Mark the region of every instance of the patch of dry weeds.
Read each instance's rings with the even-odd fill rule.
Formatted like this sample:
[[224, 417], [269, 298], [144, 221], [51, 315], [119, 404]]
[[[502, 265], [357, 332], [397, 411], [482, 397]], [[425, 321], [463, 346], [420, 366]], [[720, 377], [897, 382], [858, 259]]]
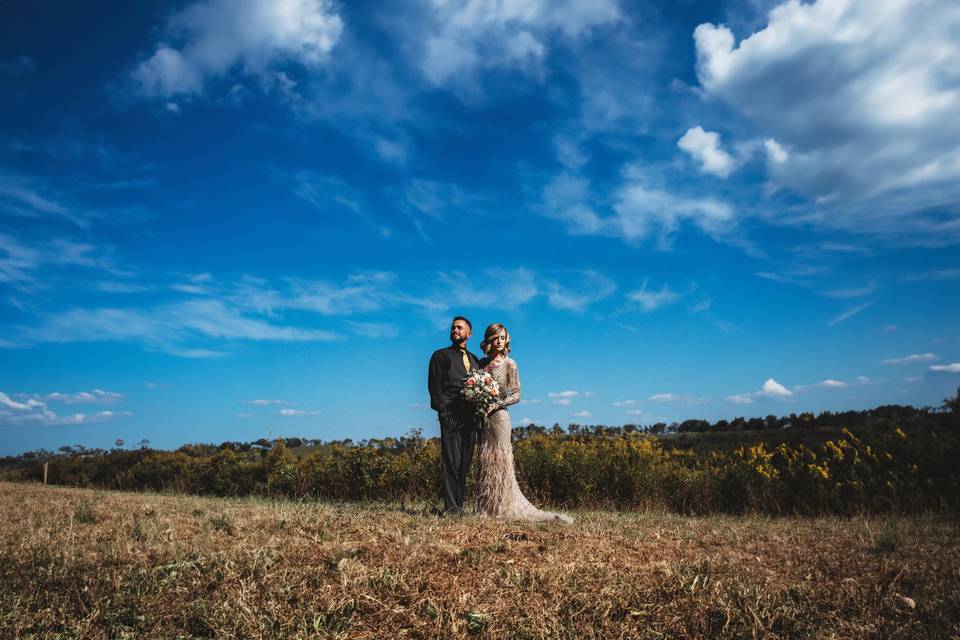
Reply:
[[513, 523], [474, 518], [441, 519], [387, 507], [148, 495], [0, 483], [0, 636], [12, 638], [167, 638], [186, 637], [289, 638], [483, 637], [498, 638], [947, 638], [960, 636], [960, 538], [955, 521], [930, 517], [847, 519], [834, 518], [686, 517], [662, 513], [580, 512], [575, 526]]

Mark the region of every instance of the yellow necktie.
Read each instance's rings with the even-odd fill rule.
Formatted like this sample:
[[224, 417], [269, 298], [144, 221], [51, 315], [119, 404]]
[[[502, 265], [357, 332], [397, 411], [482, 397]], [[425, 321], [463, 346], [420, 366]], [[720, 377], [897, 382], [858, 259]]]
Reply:
[[461, 352], [464, 366], [467, 373], [470, 373], [471, 369], [471, 366], [469, 358], [465, 349], [461, 349]]

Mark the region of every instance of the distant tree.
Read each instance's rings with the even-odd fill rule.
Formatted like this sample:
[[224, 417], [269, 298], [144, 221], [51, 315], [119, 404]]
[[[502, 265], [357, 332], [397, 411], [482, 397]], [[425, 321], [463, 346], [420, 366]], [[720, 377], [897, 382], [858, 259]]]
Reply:
[[123, 447], [125, 443], [124, 439], [118, 437], [115, 441], [115, 446], [119, 448], [119, 447]]
[[704, 432], [710, 429], [710, 423], [705, 420], [699, 419], [690, 419], [684, 421], [679, 425], [678, 430], [680, 432]]
[[960, 386], [957, 390], [957, 395], [953, 397], [948, 397], [944, 399], [943, 404], [944, 409], [952, 413], [960, 413]]

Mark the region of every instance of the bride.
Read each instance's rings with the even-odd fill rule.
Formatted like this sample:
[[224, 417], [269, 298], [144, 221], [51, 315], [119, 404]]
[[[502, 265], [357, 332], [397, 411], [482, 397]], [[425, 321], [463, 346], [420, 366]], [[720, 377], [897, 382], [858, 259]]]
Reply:
[[561, 521], [567, 523], [574, 522], [570, 516], [537, 509], [521, 493], [516, 479], [511, 440], [512, 421], [506, 407], [520, 400], [520, 384], [517, 366], [514, 360], [508, 357], [510, 350], [510, 337], [503, 324], [495, 323], [487, 326], [481, 348], [487, 356], [479, 364], [495, 378], [500, 390], [501, 401], [490, 409], [488, 427], [483, 434], [479, 449], [476, 497], [478, 513], [484, 516], [531, 521]]

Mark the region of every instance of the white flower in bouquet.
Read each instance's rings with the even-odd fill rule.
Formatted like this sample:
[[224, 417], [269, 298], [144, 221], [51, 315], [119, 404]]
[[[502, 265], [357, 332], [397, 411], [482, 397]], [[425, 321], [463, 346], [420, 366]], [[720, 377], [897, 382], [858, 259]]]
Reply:
[[472, 404], [479, 419], [481, 428], [485, 428], [487, 424], [487, 414], [490, 406], [500, 404], [500, 393], [499, 386], [490, 373], [482, 370], [475, 370], [464, 379], [461, 394], [463, 398]]

